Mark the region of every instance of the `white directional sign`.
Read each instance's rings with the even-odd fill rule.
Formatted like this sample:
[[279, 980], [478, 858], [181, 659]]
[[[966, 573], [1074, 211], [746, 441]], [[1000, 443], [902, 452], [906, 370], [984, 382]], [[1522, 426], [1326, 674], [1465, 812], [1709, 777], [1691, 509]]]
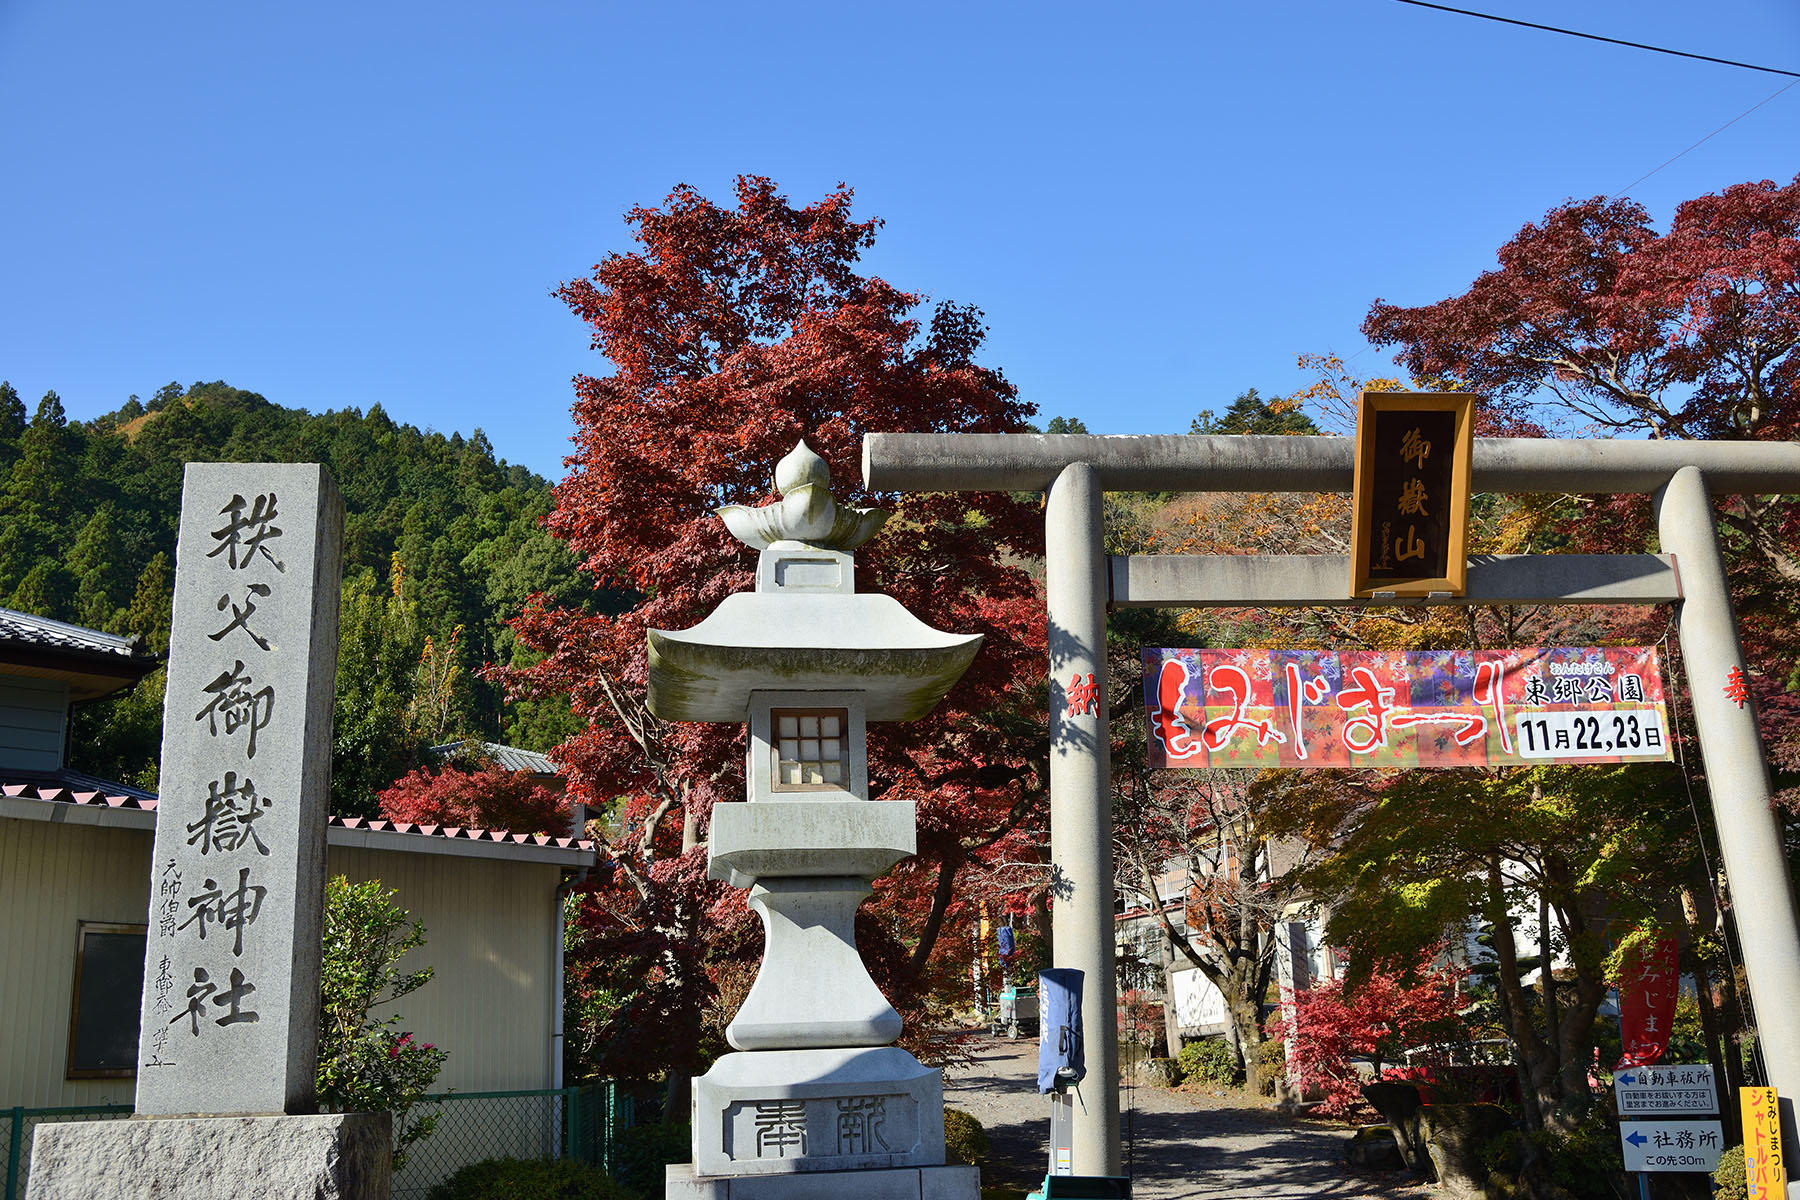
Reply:
[[1718, 1120], [1623, 1121], [1620, 1127], [1625, 1171], [1632, 1172], [1677, 1171], [1711, 1172], [1716, 1168], [1724, 1148], [1721, 1125]]
[[1718, 1113], [1717, 1091], [1710, 1064], [1672, 1064], [1616, 1071], [1614, 1077], [1619, 1116], [1627, 1121], [1641, 1116]]

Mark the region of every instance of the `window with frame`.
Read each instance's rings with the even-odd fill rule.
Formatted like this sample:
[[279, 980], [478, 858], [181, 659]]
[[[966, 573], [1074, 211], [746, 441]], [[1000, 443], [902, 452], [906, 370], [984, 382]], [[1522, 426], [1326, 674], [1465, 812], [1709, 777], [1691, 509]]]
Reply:
[[136, 1075], [147, 926], [83, 921], [79, 922], [66, 1079], [125, 1078]]
[[771, 709], [773, 771], [772, 786], [773, 791], [840, 790], [848, 787], [848, 709]]

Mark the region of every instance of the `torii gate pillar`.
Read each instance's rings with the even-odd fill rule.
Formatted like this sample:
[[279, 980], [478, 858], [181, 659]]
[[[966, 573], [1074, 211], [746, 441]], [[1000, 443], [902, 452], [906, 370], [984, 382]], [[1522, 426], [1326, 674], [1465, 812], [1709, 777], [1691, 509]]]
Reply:
[[1684, 596], [1679, 608], [1679, 633], [1696, 726], [1752, 999], [1756, 1007], [1758, 1041], [1770, 1082], [1782, 1090], [1784, 1147], [1789, 1156], [1794, 1148], [1793, 1108], [1800, 1079], [1800, 1022], [1791, 1019], [1792, 1005], [1800, 996], [1800, 955], [1795, 954], [1796, 907], [1788, 876], [1781, 826], [1773, 812], [1765, 752], [1752, 708], [1727, 696], [1731, 676], [1744, 680], [1744, 663], [1706, 480], [1700, 469], [1686, 465], [1655, 497], [1662, 550], [1676, 556]]
[[1109, 720], [1107, 709], [1107, 559], [1102, 544], [1103, 491], [1092, 465], [1077, 462], [1064, 468], [1049, 487], [1046, 502], [1046, 590], [1050, 671], [1049, 706], [1052, 872], [1052, 931], [1056, 964], [1084, 970], [1082, 1013], [1088, 1082], [1077, 1087], [1078, 1116], [1073, 1126], [1073, 1173], [1080, 1175], [1117, 1175], [1120, 1155], [1116, 1017]]

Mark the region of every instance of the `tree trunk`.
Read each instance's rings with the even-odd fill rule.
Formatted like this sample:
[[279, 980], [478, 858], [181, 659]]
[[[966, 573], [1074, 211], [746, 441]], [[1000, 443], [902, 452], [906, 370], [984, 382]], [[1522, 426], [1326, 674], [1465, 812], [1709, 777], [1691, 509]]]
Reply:
[[1717, 1090], [1726, 1144], [1741, 1143], [1740, 1117], [1737, 1088], [1729, 1083], [1717, 1013], [1713, 1001], [1710, 971], [1697, 954], [1692, 959], [1692, 971], [1695, 979], [1697, 1004], [1709, 1061]]
[[[1549, 904], [1544, 892], [1540, 890], [1538, 898], [1538, 933], [1540, 985], [1543, 990], [1543, 1003], [1550, 1046], [1556, 1053], [1556, 1074], [1561, 1075], [1565, 1064], [1560, 1053], [1559, 1038], [1562, 1023], [1557, 1000], [1549, 917]], [[1541, 799], [1541, 790], [1537, 791]]]
[[1715, 877], [1714, 899], [1719, 900], [1719, 891], [1723, 891], [1724, 912], [1717, 912], [1717, 930], [1726, 956], [1719, 973], [1724, 1021], [1722, 1031], [1727, 1075], [1734, 1095], [1750, 1083], [1744, 1068], [1744, 1057], [1741, 1044], [1738, 1040], [1748, 1027], [1739, 985], [1742, 953], [1736, 934], [1736, 925], [1729, 908], [1730, 901], [1729, 884], [1722, 876]]
[[953, 861], [947, 859], [940, 862], [932, 903], [923, 931], [909, 961], [909, 969], [915, 977], [922, 971], [934, 947], [946, 913], [953, 897], [953, 885], [957, 867]]
[[1035, 894], [1032, 899], [1029, 914], [1031, 925], [1043, 949], [1042, 954], [1044, 961], [1051, 965], [1056, 964], [1052, 918], [1049, 908], [1048, 889]]
[[1689, 947], [1686, 957], [1695, 982], [1697, 1005], [1709, 1062], [1712, 1068], [1727, 1145], [1741, 1142], [1737, 1087], [1727, 1066], [1724, 1039], [1721, 1032], [1719, 1014], [1714, 1004], [1710, 968], [1697, 949], [1705, 933], [1698, 895], [1691, 886], [1683, 884], [1680, 891], [1683, 913], [1687, 928]]
[[1520, 979], [1516, 948], [1499, 862], [1489, 862], [1487, 916], [1492, 926], [1494, 946], [1498, 960], [1497, 984], [1505, 992], [1508, 1002], [1504, 1009], [1510, 1037], [1526, 1076], [1524, 1095], [1527, 1105], [1534, 1110], [1536, 1126], [1547, 1126], [1557, 1100], [1557, 1056], [1547, 1043], [1549, 1039], [1539, 1036], [1533, 1022], [1532, 1005], [1527, 1002]]
[[1253, 1095], [1260, 1095], [1263, 1082], [1260, 1050], [1265, 1040], [1261, 1022], [1261, 1005], [1240, 996], [1227, 998], [1228, 1011], [1236, 1038], [1238, 1051], [1244, 1071], [1246, 1091]]
[[[1535, 1096], [1531, 1087], [1529, 1073], [1522, 1057], [1514, 1046], [1513, 1065], [1521, 1096], [1527, 1098], [1522, 1107], [1527, 1129], [1541, 1129], [1542, 1117], [1535, 1101]], [[1511, 1029], [1513, 1020], [1507, 990], [1497, 987], [1496, 995], [1503, 1028]]]
[[679, 1124], [691, 1120], [691, 1077], [684, 1071], [671, 1070], [668, 1075], [665, 1084], [663, 1119], [664, 1124]]
[[1164, 1028], [1168, 1055], [1172, 1058], [1178, 1056], [1181, 1046], [1179, 1019], [1174, 988], [1175, 960], [1172, 936], [1166, 932], [1160, 942], [1164, 980], [1163, 995]]

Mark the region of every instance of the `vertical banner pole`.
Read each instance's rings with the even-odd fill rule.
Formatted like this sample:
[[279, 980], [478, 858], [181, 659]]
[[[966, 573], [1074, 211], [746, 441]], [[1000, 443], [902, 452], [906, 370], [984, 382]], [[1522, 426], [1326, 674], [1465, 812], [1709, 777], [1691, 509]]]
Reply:
[[[1728, 879], [1769, 1083], [1780, 1092], [1783, 1135], [1787, 1145], [1795, 1145], [1792, 1097], [1800, 1096], [1800, 1024], [1790, 1019], [1795, 998], [1800, 996], [1800, 928], [1784, 855], [1781, 827], [1773, 812], [1765, 752], [1750, 701], [1742, 698], [1744, 663], [1705, 479], [1695, 466], [1681, 468], [1656, 497], [1661, 549], [1676, 556], [1683, 596], [1679, 611], [1679, 632], [1703, 762]], [[1800, 1200], [1799, 1181], [1788, 1187], [1789, 1200]]]
[[1046, 503], [1046, 581], [1050, 670], [1049, 703], [1053, 936], [1055, 965], [1084, 971], [1083, 1018], [1087, 1072], [1074, 1113], [1073, 1165], [1075, 1174], [1119, 1175], [1120, 1161], [1109, 731], [1106, 697], [1107, 563], [1102, 543], [1102, 490], [1091, 464], [1068, 465], [1051, 485]]

